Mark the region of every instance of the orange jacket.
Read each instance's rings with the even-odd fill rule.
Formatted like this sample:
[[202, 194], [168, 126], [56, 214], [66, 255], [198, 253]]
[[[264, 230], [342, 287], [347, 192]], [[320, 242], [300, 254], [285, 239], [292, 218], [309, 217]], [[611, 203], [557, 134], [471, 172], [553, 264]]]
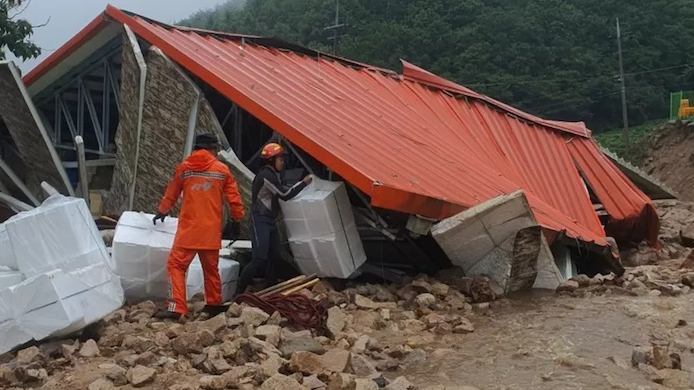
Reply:
[[208, 250], [220, 249], [221, 245], [223, 202], [225, 198], [230, 207], [231, 217], [238, 222], [244, 218], [244, 208], [238, 191], [236, 182], [227, 166], [215, 158], [212, 154], [205, 150], [196, 150], [177, 167], [175, 175], [169, 184], [159, 207], [159, 213], [167, 214], [175, 204], [182, 192], [183, 199], [174, 246], [187, 249]]

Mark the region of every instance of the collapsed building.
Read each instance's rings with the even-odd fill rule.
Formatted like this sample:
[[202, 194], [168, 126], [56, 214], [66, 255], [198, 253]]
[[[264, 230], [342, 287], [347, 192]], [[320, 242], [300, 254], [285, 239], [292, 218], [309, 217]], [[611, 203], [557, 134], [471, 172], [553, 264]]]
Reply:
[[[110, 6], [92, 22], [22, 79], [12, 62], [0, 66], [0, 190], [34, 206], [43, 199], [40, 183], [45, 181], [65, 194], [74, 195], [78, 179], [74, 137], [84, 137], [92, 209], [115, 217], [128, 210], [153, 211], [178, 163], [191, 152], [195, 133], [214, 131], [227, 151], [226, 159], [238, 181], [245, 204], [250, 205], [250, 186], [262, 146], [270, 140], [283, 143], [290, 152], [285, 180], [292, 184], [308, 172], [325, 180], [344, 181], [369, 261], [362, 270], [395, 277], [399, 271], [430, 271], [470, 256], [476, 240], [462, 240], [462, 248], [440, 244], [451, 237], [435, 240], [430, 230], [440, 221], [456, 216], [461, 220], [479, 219], [487, 236], [490, 223], [515, 229], [490, 245], [490, 249], [510, 239], [510, 253], [516, 252], [522, 229], [533, 228], [537, 246], [531, 266], [537, 272], [538, 252], [549, 258], [569, 258], [587, 274], [610, 268], [614, 249], [608, 236], [621, 245], [644, 241], [657, 246], [659, 221], [651, 200], [601, 150], [584, 124], [545, 120], [516, 109], [403, 61], [402, 74], [304, 48], [277, 39], [217, 32], [168, 25]], [[487, 212], [508, 201], [516, 202], [513, 211]], [[510, 223], [522, 214], [527, 217], [521, 226]], [[480, 259], [492, 252], [478, 253]]]

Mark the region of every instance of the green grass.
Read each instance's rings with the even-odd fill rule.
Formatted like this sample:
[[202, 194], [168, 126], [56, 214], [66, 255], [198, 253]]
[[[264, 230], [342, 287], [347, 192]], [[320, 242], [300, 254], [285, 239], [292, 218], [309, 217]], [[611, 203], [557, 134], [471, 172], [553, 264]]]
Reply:
[[623, 140], [623, 129], [616, 129], [599, 132], [594, 132], [593, 136], [600, 145], [606, 148], [635, 165], [640, 166], [644, 155], [646, 145], [643, 141], [649, 137], [654, 131], [665, 123], [665, 120], [657, 120], [648, 122], [638, 126], [629, 127], [629, 139], [631, 146], [631, 152], [626, 156]]

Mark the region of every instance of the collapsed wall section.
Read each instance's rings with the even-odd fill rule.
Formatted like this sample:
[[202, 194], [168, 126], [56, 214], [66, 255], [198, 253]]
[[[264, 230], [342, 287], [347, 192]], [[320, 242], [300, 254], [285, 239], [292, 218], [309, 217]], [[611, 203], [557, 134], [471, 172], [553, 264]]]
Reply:
[[40, 184], [43, 180], [64, 194], [75, 195], [65, 171], [62, 166], [51, 140], [21, 80], [18, 69], [11, 61], [0, 64], [0, 114], [19, 152], [20, 157], [26, 168], [26, 184], [33, 195], [40, 199], [45, 199], [45, 195], [41, 189]]
[[140, 121], [139, 109], [140, 105], [140, 89], [141, 81], [145, 76], [147, 71], [145, 61], [138, 43], [134, 35], [126, 26], [123, 35], [123, 40], [120, 95], [121, 103], [120, 118], [115, 138], [115, 143], [117, 147], [117, 155], [110, 192], [104, 201], [104, 210], [107, 215], [119, 215], [124, 211], [129, 209], [130, 189], [134, 179], [136, 170], [136, 151], [138, 140], [137, 134]]

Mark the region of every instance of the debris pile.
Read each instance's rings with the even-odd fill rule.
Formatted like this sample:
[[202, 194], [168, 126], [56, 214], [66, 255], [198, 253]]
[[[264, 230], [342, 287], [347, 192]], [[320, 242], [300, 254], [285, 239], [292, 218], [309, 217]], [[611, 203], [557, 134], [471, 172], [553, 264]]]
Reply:
[[[694, 286], [694, 257], [690, 257], [683, 261], [680, 268], [675, 268], [652, 265], [629, 268], [625, 274], [619, 277], [613, 274], [605, 275], [597, 275], [592, 278], [582, 274], [572, 278], [563, 284], [557, 289], [557, 293], [581, 297], [616, 294], [630, 296], [678, 296], [688, 294]], [[677, 263], [681, 260], [672, 260]]]
[[691, 253], [694, 246], [694, 203], [675, 200], [654, 201], [661, 224], [659, 237], [660, 249], [656, 250], [644, 242], [633, 248], [624, 248], [621, 252], [621, 258], [623, 265], [631, 267], [653, 264], [663, 261], [685, 258]]
[[[325, 294], [334, 305], [329, 309], [326, 327], [315, 334], [292, 325], [278, 313], [269, 315], [261, 310], [244, 304], [233, 304], [225, 314], [210, 318], [200, 312], [205, 303], [198, 294], [190, 305], [198, 318], [185, 324], [160, 322], [153, 317], [158, 307], [150, 301], [122, 308], [83, 333], [81, 340], [62, 340], [31, 347], [0, 357], [0, 386], [6, 388], [39, 387], [47, 389], [67, 386], [92, 390], [113, 389], [122, 386], [167, 388], [172, 390], [195, 389], [349, 389], [372, 390], [383, 388], [391, 390], [418, 389], [406, 379], [398, 376], [403, 368], [427, 359], [427, 346], [437, 335], [473, 333], [474, 326], [467, 317], [474, 316], [472, 302], [496, 298], [494, 289], [485, 278], [449, 277], [446, 284], [436, 279], [422, 276], [403, 286], [361, 285], [337, 291], [323, 280], [304, 294]], [[378, 336], [380, 330], [405, 337], [405, 342]]]
[[631, 359], [631, 366], [641, 371], [650, 380], [671, 389], [689, 389], [691, 385], [688, 371], [683, 370], [682, 365], [681, 358], [678, 353], [672, 352], [671, 343], [665, 340], [653, 339], [650, 346], [639, 346], [634, 348]]

